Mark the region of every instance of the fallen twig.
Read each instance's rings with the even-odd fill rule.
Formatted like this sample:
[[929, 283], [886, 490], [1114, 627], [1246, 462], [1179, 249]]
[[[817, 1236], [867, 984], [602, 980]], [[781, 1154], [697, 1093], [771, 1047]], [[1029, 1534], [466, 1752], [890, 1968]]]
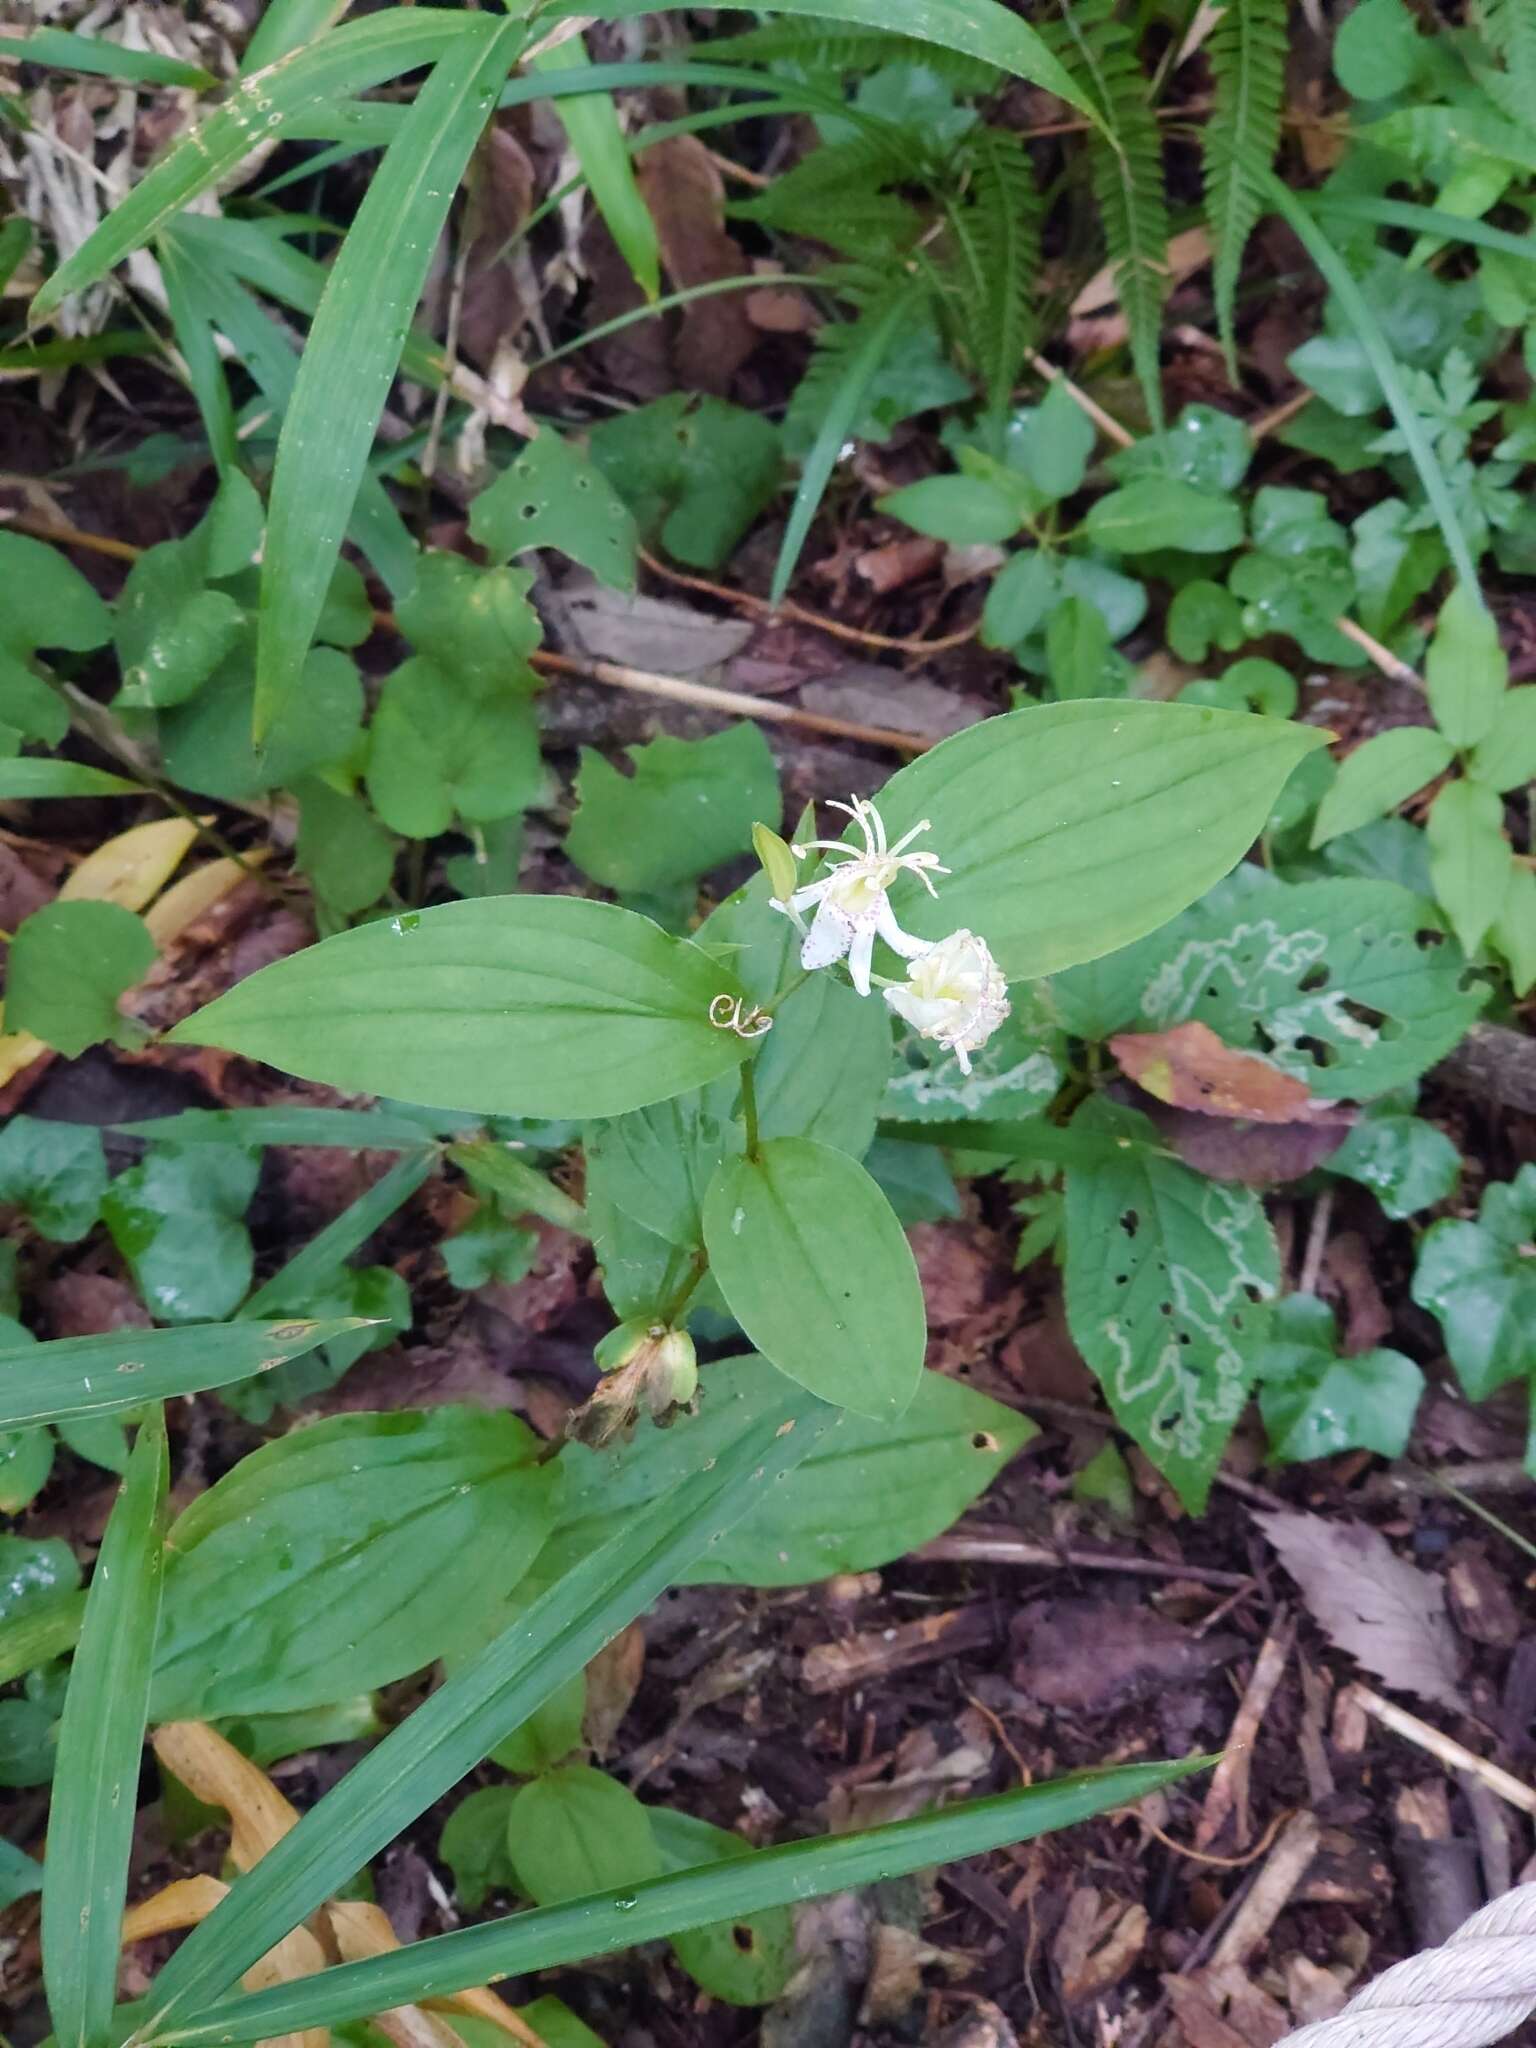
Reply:
[[1245, 1575], [1179, 1562], [1053, 1547], [1030, 1542], [1007, 1531], [981, 1527], [955, 1529], [921, 1547], [914, 1555], [923, 1562], [980, 1562], [1061, 1569], [1101, 1570], [1162, 1579], [1185, 1579], [1201, 1584], [1230, 1589], [1247, 1588], [1253, 1581]]
[[1241, 1849], [1249, 1834], [1248, 1789], [1254, 1743], [1287, 1662], [1295, 1635], [1295, 1622], [1282, 1607], [1262, 1645], [1234, 1719], [1223, 1754], [1210, 1781], [1203, 1810], [1195, 1832], [1195, 1846], [1203, 1851], [1215, 1840], [1229, 1815], [1235, 1815], [1234, 1840]]
[[1434, 1756], [1449, 1772], [1469, 1772], [1517, 1809], [1536, 1816], [1536, 1791], [1498, 1766], [1487, 1761], [1416, 1716], [1390, 1702], [1367, 1687], [1357, 1684], [1352, 1690], [1355, 1701], [1375, 1720]]

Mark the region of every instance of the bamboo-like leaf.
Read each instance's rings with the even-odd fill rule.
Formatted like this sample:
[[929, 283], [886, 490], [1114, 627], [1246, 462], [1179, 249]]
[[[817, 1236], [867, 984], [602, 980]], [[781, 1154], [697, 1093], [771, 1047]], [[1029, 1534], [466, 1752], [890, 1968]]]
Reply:
[[[1021, 76], [1059, 97], [1102, 126], [1101, 115], [1035, 30], [995, 0], [907, 0], [894, 11], [890, 0], [775, 0], [774, 15], [806, 15], [880, 29], [898, 27], [902, 35], [952, 49]], [[579, 9], [606, 21], [655, 12], [655, 0], [597, 0]], [[578, 11], [574, 5], [561, 7], [561, 13]]]
[[870, 310], [859, 322], [866, 330], [862, 339], [852, 348], [812, 446], [803, 463], [801, 477], [782, 540], [770, 594], [771, 603], [777, 605], [786, 592], [838, 456], [859, 413], [865, 394], [895, 341], [903, 319], [913, 308], [916, 293], [911, 288], [895, 290], [883, 310]]
[[151, 84], [204, 90], [219, 83], [210, 72], [154, 51], [130, 48], [95, 35], [84, 35], [57, 28], [40, 27], [23, 38], [0, 37], [0, 61], [25, 62], [88, 74]]
[[348, 9], [352, 0], [269, 0], [245, 50], [241, 67], [244, 75], [260, 70], [324, 35]]
[[342, 1318], [322, 1321], [242, 1322], [147, 1330], [123, 1329], [98, 1335], [0, 1349], [0, 1429], [123, 1412], [153, 1401], [215, 1388], [287, 1362], [364, 1325], [361, 1319]]
[[1474, 593], [1479, 589], [1476, 568], [1452, 496], [1424, 422], [1413, 406], [1392, 348], [1353, 274], [1308, 209], [1272, 172], [1265, 172], [1261, 183], [1269, 204], [1294, 231], [1337, 300], [1380, 383], [1384, 395], [1421, 482], [1460, 582]]
[[98, 2048], [109, 2039], [136, 1804], [136, 1790], [161, 1600], [167, 1460], [163, 1411], [156, 1405], [142, 1422], [96, 1564], [61, 1720], [43, 1889], [42, 1958], [49, 2008], [59, 2048]]
[[1392, 200], [1319, 193], [1306, 195], [1309, 208], [1325, 217], [1363, 220], [1431, 235], [1445, 241], [1458, 241], [1494, 250], [1526, 263], [1536, 263], [1536, 239], [1491, 226], [1479, 219], [1455, 215], [1443, 209]]
[[275, 139], [296, 115], [371, 88], [404, 71], [432, 62], [463, 39], [482, 43], [492, 25], [481, 15], [397, 7], [341, 28], [251, 77], [194, 129], [190, 130], [44, 283], [32, 303], [29, 318], [34, 326], [51, 316], [66, 297], [102, 277], [203, 192], [215, 186], [261, 142]]
[[324, 1797], [185, 1943], [157, 1980], [142, 2037], [148, 2041], [179, 2037], [192, 2015], [339, 1887], [585, 1665], [594, 1654], [770, 1492], [775, 1479], [809, 1455], [839, 1419], [839, 1412], [798, 1391], [746, 1425], [728, 1448], [699, 1466], [684, 1482], [561, 1578], [477, 1658], [454, 1675]]
[[256, 669], [255, 731], [260, 741], [295, 685], [320, 615], [379, 420], [437, 240], [466, 164], [527, 32], [523, 21], [458, 14], [462, 34], [437, 62], [371, 183], [334, 265], [314, 319], [276, 454], [264, 558]]
[[75, 762], [40, 756], [18, 756], [0, 760], [0, 798], [30, 800], [46, 798], [145, 794], [143, 786], [121, 776]]
[[[634, 277], [648, 299], [655, 300], [660, 288], [660, 253], [656, 227], [638, 187], [627, 144], [612, 97], [605, 92], [562, 96], [555, 102], [557, 113], [580, 163], [594, 201]], [[555, 74], [592, 65], [583, 38], [578, 34], [542, 52], [533, 62], [533, 71]]]
[[272, 2036], [300, 2026], [332, 2024], [505, 1975], [522, 1974], [619, 1950], [702, 1925], [740, 1920], [755, 1912], [869, 1884], [1036, 1837], [1137, 1800], [1215, 1761], [1200, 1757], [1087, 1772], [849, 1835], [795, 1842], [430, 1939], [389, 1955], [323, 1972], [300, 1983], [219, 2004], [188, 2023], [148, 2035], [187, 2048]]
[[428, 1146], [406, 1154], [316, 1236], [250, 1297], [240, 1314], [252, 1316], [270, 1315], [285, 1301], [303, 1304], [423, 1185], [439, 1156], [437, 1148]]

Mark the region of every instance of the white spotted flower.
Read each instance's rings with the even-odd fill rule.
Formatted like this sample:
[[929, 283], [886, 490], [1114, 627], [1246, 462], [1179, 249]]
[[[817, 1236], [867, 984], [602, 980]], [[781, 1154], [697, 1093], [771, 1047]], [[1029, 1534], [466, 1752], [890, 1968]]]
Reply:
[[[865, 841], [862, 850], [840, 840], [815, 840], [792, 847], [796, 859], [804, 859], [812, 848], [846, 855], [818, 880], [793, 892], [787, 900], [774, 898], [774, 907], [791, 916], [804, 935], [800, 963], [807, 971], [827, 967], [846, 956], [853, 985], [862, 996], [870, 994], [873, 947], [877, 936], [905, 959], [915, 959], [927, 949], [928, 943], [900, 930], [887, 893], [903, 870], [916, 874], [931, 894], [936, 894], [930, 875], [948, 873], [934, 853], [905, 851], [930, 825], [922, 820], [893, 845], [888, 847], [884, 824], [874, 804], [855, 795], [850, 804], [833, 803], [832, 807], [849, 815]], [[801, 913], [815, 905], [815, 915], [807, 931]]]
[[920, 1035], [954, 1052], [964, 1074], [971, 1071], [969, 1055], [983, 1044], [1010, 1014], [1005, 979], [983, 939], [962, 928], [926, 949], [909, 964], [906, 983], [885, 986], [885, 1002]]

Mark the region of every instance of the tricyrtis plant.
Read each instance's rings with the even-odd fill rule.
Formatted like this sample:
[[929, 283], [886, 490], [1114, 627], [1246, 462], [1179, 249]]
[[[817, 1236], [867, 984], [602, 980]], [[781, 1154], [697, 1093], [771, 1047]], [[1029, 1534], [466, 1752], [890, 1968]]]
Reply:
[[919, 1381], [924, 1337], [921, 1291], [898, 1217], [861, 1160], [891, 1073], [891, 1019], [954, 1063], [960, 1082], [1008, 1018], [1007, 981], [1058, 969], [1141, 936], [1208, 886], [1249, 843], [1288, 773], [1323, 736], [1275, 721], [1195, 707], [1090, 703], [1021, 712], [955, 737], [892, 779], [876, 805], [846, 804], [857, 840], [800, 836], [793, 850], [760, 834], [774, 870], [726, 902], [686, 941], [615, 905], [538, 895], [474, 901], [382, 918], [261, 971], [176, 1030], [176, 1038], [225, 1046], [339, 1087], [483, 1115], [581, 1119], [589, 1133], [589, 1215], [615, 1310], [647, 1329], [623, 1360], [654, 1400], [658, 1376], [686, 1389], [688, 1371], [664, 1340], [694, 1302], [716, 1298], [761, 1352], [800, 1386], [873, 1418], [900, 1415]]

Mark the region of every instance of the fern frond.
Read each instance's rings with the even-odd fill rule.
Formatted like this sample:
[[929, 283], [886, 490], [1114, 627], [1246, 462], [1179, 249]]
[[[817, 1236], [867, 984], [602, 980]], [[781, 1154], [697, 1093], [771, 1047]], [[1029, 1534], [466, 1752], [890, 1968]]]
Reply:
[[1230, 377], [1236, 382], [1234, 307], [1241, 262], [1250, 234], [1263, 208], [1261, 174], [1271, 167], [1279, 139], [1288, 33], [1287, 0], [1229, 0], [1207, 43], [1215, 90], [1214, 105], [1203, 136], [1205, 216], [1214, 251], [1213, 286], [1219, 330]]
[[1154, 426], [1160, 430], [1164, 419], [1159, 372], [1160, 317], [1168, 286], [1166, 255], [1169, 231], [1160, 142], [1145, 74], [1139, 62], [1131, 29], [1119, 18], [1113, 0], [1055, 0], [1060, 18], [1041, 27], [1053, 50], [1091, 98], [1106, 132], [1092, 131], [1087, 142], [1092, 187], [1100, 210], [1105, 245], [1129, 332], [1132, 357]]
[[1367, 139], [1407, 158], [1420, 170], [1438, 174], [1479, 160], [1536, 174], [1536, 142], [1515, 123], [1519, 116], [1513, 82], [1486, 71], [1482, 76], [1493, 100], [1506, 103], [1509, 118], [1490, 107], [1444, 106], [1418, 106], [1398, 109], [1360, 130]]
[[990, 411], [1004, 413], [1034, 337], [1036, 325], [1035, 291], [1039, 261], [1040, 200], [1026, 143], [1013, 132], [984, 126], [967, 140], [973, 168], [968, 200], [946, 207], [947, 245], [941, 274], [943, 299], [956, 342], [977, 373]]
[[905, 246], [923, 226], [919, 214], [903, 200], [883, 188], [912, 180], [922, 153], [921, 139], [903, 126], [882, 122], [846, 141], [818, 146], [753, 199], [731, 205], [731, 218], [751, 220], [777, 231], [808, 237], [857, 255], [876, 246], [889, 249]]
[[783, 424], [784, 448], [792, 461], [807, 454], [830, 410], [836, 405], [869, 339], [886, 322], [898, 300], [913, 301], [917, 288], [912, 277], [878, 264], [852, 263], [832, 266], [819, 274], [823, 283], [856, 308], [852, 319], [827, 322], [817, 330], [811, 357], [788, 403]]
[[792, 18], [768, 23], [738, 35], [695, 43], [693, 52], [715, 62], [763, 65], [790, 63], [839, 83], [850, 75], [870, 73], [892, 63], [921, 64], [965, 97], [994, 90], [1002, 75], [998, 69], [967, 54], [896, 31], [848, 29], [826, 20]]

